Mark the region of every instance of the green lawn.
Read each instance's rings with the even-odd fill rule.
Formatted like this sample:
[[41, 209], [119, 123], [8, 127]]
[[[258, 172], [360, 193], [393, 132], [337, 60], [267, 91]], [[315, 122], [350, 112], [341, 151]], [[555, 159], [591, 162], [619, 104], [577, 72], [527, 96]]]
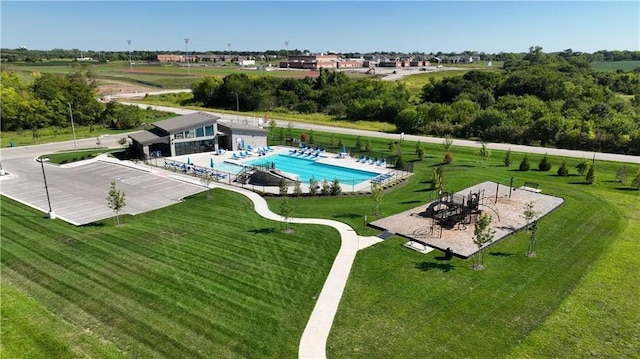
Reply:
[[[640, 230], [640, 192], [613, 181], [621, 164], [596, 161], [598, 184], [585, 185], [574, 169], [579, 159], [565, 159], [573, 175], [567, 178], [554, 176], [562, 160], [551, 156], [552, 171], [514, 171], [524, 154], [513, 152], [511, 168], [502, 166], [503, 152], [493, 151], [487, 168], [479, 168], [474, 149], [456, 147], [454, 140], [452, 164], [445, 166], [445, 189], [455, 191], [486, 180], [500, 181], [515, 177], [517, 186], [526, 181], [538, 182], [543, 192], [563, 197], [567, 202], [541, 221], [536, 258], [526, 257], [527, 241], [525, 233], [517, 233], [487, 250], [485, 271], [473, 271], [468, 260], [443, 261], [438, 251], [424, 255], [401, 247], [405, 240], [395, 237], [358, 253], [327, 344], [329, 358], [509, 357], [514, 358], [560, 357], [634, 358], [640, 350], [638, 331], [640, 312], [637, 296], [640, 286], [637, 234]], [[279, 224], [257, 217], [246, 197], [216, 189], [209, 200], [204, 193], [181, 204], [126, 219], [123, 226], [114, 228], [111, 220], [94, 226], [72, 227], [60, 221], [46, 221], [42, 215], [2, 197], [2, 280], [35, 300], [48, 311], [72, 324], [73, 328], [55, 330], [48, 345], [25, 341], [26, 348], [36, 352], [74, 331], [89, 331], [130, 357], [296, 357], [298, 341], [338, 247], [337, 233], [322, 226], [296, 226], [294, 235], [282, 235]], [[373, 200], [367, 195], [342, 195], [328, 198], [292, 198], [293, 216], [330, 218], [350, 224], [358, 233], [368, 235], [378, 233], [364, 226], [364, 215], [372, 216]], [[442, 161], [442, 145], [423, 144], [426, 159], [414, 162], [415, 176], [383, 196], [382, 210], [384, 217], [426, 203], [434, 196], [427, 183], [435, 165]], [[405, 141], [401, 146], [407, 160], [414, 160], [415, 143]], [[388, 151], [389, 140], [370, 138], [375, 151]], [[19, 332], [22, 324], [3, 319], [3, 332]], [[269, 207], [277, 213], [281, 199], [269, 197]], [[331, 135], [315, 132], [315, 141], [328, 143]], [[341, 139], [348, 148], [355, 144], [355, 137], [342, 135]], [[532, 168], [536, 168], [542, 155], [529, 155]], [[628, 165], [630, 175], [640, 166]], [[87, 344], [87, 352], [98, 350]], [[302, 131], [294, 129], [297, 138]]]
[[60, 164], [74, 162], [85, 159], [89, 159], [97, 156], [104, 153], [108, 152], [113, 151], [113, 149], [103, 148], [97, 148], [93, 149], [89, 149], [76, 151], [66, 151], [48, 154], [39, 157], [48, 158], [51, 163]]
[[592, 62], [591, 65], [592, 69], [596, 71], [610, 72], [614, 72], [619, 69], [625, 71], [630, 71], [636, 68], [640, 67], [640, 61], [634, 61], [628, 60], [630, 61], [612, 61]]
[[[294, 225], [295, 234], [283, 234], [279, 223], [263, 219], [254, 212], [252, 203], [244, 196], [221, 190], [214, 190], [209, 200], [204, 193], [177, 205], [125, 219], [125, 225], [115, 228], [112, 221], [76, 228], [59, 220], [44, 220], [41, 214], [3, 197], [2, 203], [2, 281], [18, 288], [58, 317], [63, 317], [75, 327], [71, 330], [58, 323], [50, 334], [52, 344], [41, 343], [28, 332], [21, 333], [22, 348], [11, 347], [6, 350], [42, 351], [70, 333], [78, 331], [92, 332], [132, 357], [211, 358], [291, 358], [296, 356], [300, 337], [340, 244], [336, 230], [325, 226]], [[6, 318], [3, 309], [2, 334], [18, 332], [27, 324]], [[96, 351], [90, 357], [103, 357]]]
[[[640, 348], [637, 333], [640, 308], [634, 295], [640, 288], [640, 279], [632, 275], [640, 266], [640, 261], [635, 254], [640, 247], [636, 239], [640, 224], [640, 191], [630, 190], [614, 181], [615, 175], [621, 164], [597, 161], [599, 184], [588, 186], [574, 172], [579, 159], [565, 159], [574, 176], [563, 178], [554, 175], [562, 160], [550, 157], [553, 167], [550, 172], [514, 171], [524, 154], [512, 153], [512, 168], [502, 166], [503, 152], [493, 151], [489, 169], [478, 168], [473, 149], [454, 148], [454, 163], [445, 167], [446, 189], [456, 191], [485, 180], [503, 180], [515, 176], [517, 185], [529, 180], [539, 183], [544, 192], [566, 198], [565, 204], [541, 221], [537, 258], [526, 258], [527, 241], [524, 234], [517, 234], [491, 248], [486, 257], [486, 271], [477, 272], [470, 269], [470, 262], [456, 259], [451, 262], [441, 260], [442, 253], [435, 252], [425, 255], [402, 248], [403, 239], [394, 238], [359, 253], [328, 342], [329, 357], [369, 358], [388, 357], [403, 358], [428, 357], [587, 357], [597, 353], [599, 357], [632, 357]], [[293, 198], [295, 216], [323, 216], [348, 223], [364, 234], [377, 233], [364, 227], [364, 214], [372, 220], [373, 200], [368, 196], [343, 195], [337, 198], [327, 199], [320, 206], [315, 198]], [[431, 176], [432, 166], [441, 161], [442, 146], [424, 145], [427, 155], [426, 161], [414, 163], [416, 175], [407, 183], [385, 195], [382, 206], [383, 217], [427, 202], [433, 196], [426, 183]], [[402, 152], [411, 156], [415, 144], [406, 142]], [[277, 211], [281, 199], [271, 198], [269, 207]], [[384, 151], [385, 140], [373, 140], [374, 147]], [[543, 156], [529, 155], [532, 169]], [[639, 166], [630, 166], [629, 173], [635, 173]], [[355, 141], [345, 138], [347, 144]]]

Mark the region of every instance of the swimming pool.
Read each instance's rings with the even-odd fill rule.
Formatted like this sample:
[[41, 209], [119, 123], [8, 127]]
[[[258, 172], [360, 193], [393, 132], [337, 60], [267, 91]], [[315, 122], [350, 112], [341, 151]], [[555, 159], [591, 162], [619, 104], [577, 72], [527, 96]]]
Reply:
[[274, 164], [275, 168], [281, 171], [293, 174], [298, 175], [301, 182], [308, 183], [312, 176], [319, 182], [326, 181], [330, 182], [337, 178], [340, 183], [354, 185], [364, 181], [368, 181], [379, 175], [379, 173], [360, 170], [320, 163], [312, 159], [300, 158], [283, 154], [278, 154], [247, 162], [247, 164], [255, 166]]
[[223, 162], [221, 163], [215, 163], [213, 169], [216, 170], [230, 173], [235, 174], [237, 174], [246, 167], [243, 166], [228, 162]]

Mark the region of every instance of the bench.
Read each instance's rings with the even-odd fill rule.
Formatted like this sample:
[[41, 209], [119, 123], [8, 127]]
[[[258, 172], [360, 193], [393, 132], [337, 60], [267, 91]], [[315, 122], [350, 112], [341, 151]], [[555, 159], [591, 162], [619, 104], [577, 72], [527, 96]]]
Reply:
[[541, 191], [538, 187], [539, 187], [539, 184], [538, 183], [530, 182], [525, 181], [524, 185], [520, 187], [520, 189], [538, 193], [542, 192]]

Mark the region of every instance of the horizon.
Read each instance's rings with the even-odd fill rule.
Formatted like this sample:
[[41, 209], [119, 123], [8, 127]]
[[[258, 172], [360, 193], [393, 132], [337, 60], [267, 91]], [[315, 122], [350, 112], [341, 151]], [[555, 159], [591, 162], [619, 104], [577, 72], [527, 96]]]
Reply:
[[640, 51], [640, 1], [602, 2], [506, 2], [457, 1], [449, 2], [407, 2], [363, 1], [341, 2], [326, 1], [306, 2], [239, 1], [235, 2], [203, 1], [180, 2], [160, 1], [129, 2], [125, 1], [98, 2], [94, 1], [62, 2], [2, 1], [1, 48], [14, 49], [25, 47], [30, 50], [75, 49], [83, 51], [98, 51], [238, 52], [263, 52], [269, 50], [308, 50], [313, 53], [363, 53], [386, 52], [456, 53], [475, 51], [489, 54], [527, 52], [530, 46], [541, 46], [544, 52], [551, 53], [571, 49], [575, 52], [592, 53], [603, 50]]

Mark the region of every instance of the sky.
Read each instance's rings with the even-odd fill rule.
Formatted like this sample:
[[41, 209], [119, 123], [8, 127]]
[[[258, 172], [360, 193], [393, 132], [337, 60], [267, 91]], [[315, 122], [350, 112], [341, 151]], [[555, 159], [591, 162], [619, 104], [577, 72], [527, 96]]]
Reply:
[[1, 1], [0, 5], [0, 47], [50, 50], [55, 48], [103, 51], [153, 50], [170, 51], [258, 51], [288, 49], [308, 50], [314, 53], [333, 51], [344, 52], [459, 52], [467, 50], [489, 53], [510, 52], [527, 52], [530, 46], [542, 46], [545, 53], [569, 49], [591, 53], [600, 50], [640, 50], [640, 1], [534, 1], [530, 2], [518, 1], [308, 1], [82, 1]]

